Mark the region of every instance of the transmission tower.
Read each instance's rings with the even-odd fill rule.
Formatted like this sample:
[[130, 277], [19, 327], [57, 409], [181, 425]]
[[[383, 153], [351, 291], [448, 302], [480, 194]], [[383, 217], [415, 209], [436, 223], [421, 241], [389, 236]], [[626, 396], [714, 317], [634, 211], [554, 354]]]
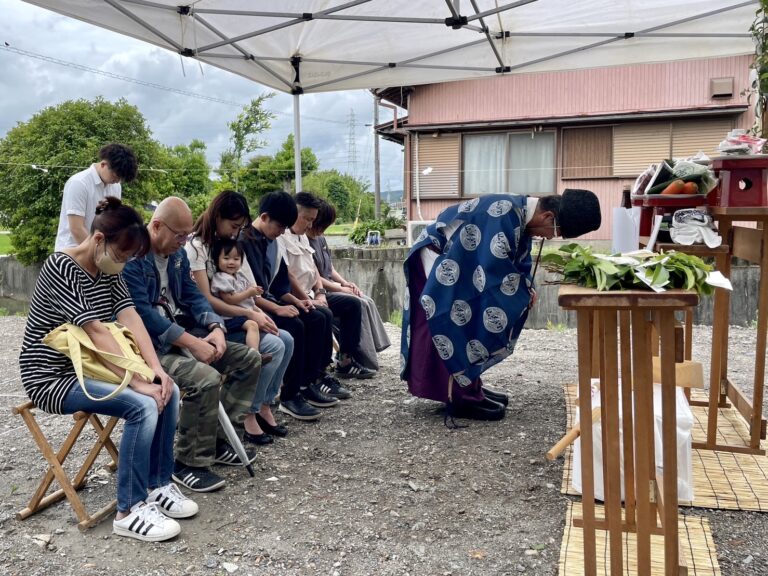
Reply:
[[357, 162], [358, 164], [357, 156], [355, 132], [356, 126], [356, 122], [354, 109], [351, 109], [348, 117], [348, 154], [347, 173], [357, 178]]

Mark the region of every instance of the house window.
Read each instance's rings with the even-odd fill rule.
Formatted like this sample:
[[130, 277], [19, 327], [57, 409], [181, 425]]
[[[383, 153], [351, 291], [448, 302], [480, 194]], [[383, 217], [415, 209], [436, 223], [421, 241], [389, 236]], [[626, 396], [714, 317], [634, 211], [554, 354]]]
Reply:
[[555, 192], [555, 149], [553, 132], [514, 132], [463, 136], [463, 196], [478, 196], [495, 193], [508, 193], [542, 195], [551, 194]]

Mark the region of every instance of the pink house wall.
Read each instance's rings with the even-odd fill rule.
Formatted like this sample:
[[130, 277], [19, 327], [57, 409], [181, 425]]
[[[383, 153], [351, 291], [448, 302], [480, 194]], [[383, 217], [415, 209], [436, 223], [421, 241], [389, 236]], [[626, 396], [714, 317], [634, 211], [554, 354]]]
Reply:
[[[739, 94], [749, 86], [749, 69], [753, 56], [741, 56], [702, 60], [694, 60], [548, 73], [507, 75], [493, 78], [417, 86], [409, 100], [408, 121], [410, 127], [448, 123], [466, 123], [520, 119], [580, 117], [601, 114], [716, 107], [746, 104], [746, 97]], [[712, 100], [709, 93], [710, 78], [734, 77], [734, 98]]]
[[[413, 129], [424, 126], [529, 120], [533, 123], [538, 119], [568, 118], [649, 112], [717, 108], [747, 104], [747, 96], [740, 93], [749, 87], [749, 69], [754, 57], [744, 56], [551, 73], [511, 75], [493, 78], [431, 85], [417, 86], [409, 100], [408, 128]], [[603, 221], [601, 229], [582, 238], [589, 240], [607, 240], [611, 238], [613, 208], [619, 206], [624, 185], [633, 183], [635, 179], [615, 178], [564, 180], [558, 178], [557, 189], [560, 193], [566, 188], [584, 188], [594, 191], [600, 199]], [[734, 77], [734, 94], [731, 99], [710, 99], [710, 78]], [[444, 209], [456, 203], [457, 199], [421, 200], [421, 217], [431, 221]], [[420, 219], [411, 189], [410, 160], [411, 148], [406, 140], [405, 180], [408, 199], [408, 220]], [[755, 120], [752, 107], [738, 117], [737, 126], [749, 128]], [[560, 149], [558, 145], [558, 167], [560, 163]]]

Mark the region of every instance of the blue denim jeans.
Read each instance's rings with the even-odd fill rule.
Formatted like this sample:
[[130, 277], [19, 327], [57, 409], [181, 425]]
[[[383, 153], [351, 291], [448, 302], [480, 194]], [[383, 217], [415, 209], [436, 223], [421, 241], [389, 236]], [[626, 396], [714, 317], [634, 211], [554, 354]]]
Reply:
[[[258, 412], [262, 405], [270, 402], [279, 392], [285, 372], [293, 354], [294, 344], [293, 338], [286, 330], [280, 329], [278, 336], [262, 332], [260, 341], [259, 350], [260, 354], [271, 353], [273, 357], [270, 363], [265, 366], [262, 365], [257, 388], [254, 396], [251, 408], [252, 413]], [[245, 331], [227, 332], [227, 340], [245, 344]]]
[[[174, 386], [173, 396], [159, 415], [155, 399], [127, 388], [115, 397], [105, 401], [92, 401], [83, 392], [79, 385], [75, 384], [67, 393], [63, 402], [63, 413], [82, 411], [109, 416], [116, 416], [125, 420], [119, 450], [119, 458], [117, 474], [117, 509], [121, 512], [129, 511], [133, 505], [146, 499], [148, 490], [163, 486], [170, 482], [174, 459], [173, 446], [179, 407], [179, 388]], [[85, 383], [88, 392], [95, 397], [102, 397], [114, 391], [115, 385], [86, 378]]]
[[278, 395], [284, 375], [293, 354], [294, 342], [293, 338], [287, 331], [280, 329], [278, 336], [270, 334], [262, 334], [259, 352], [264, 353], [272, 353], [273, 357], [270, 363], [262, 367], [257, 390], [252, 403], [252, 412], [257, 412], [263, 404], [267, 404]]

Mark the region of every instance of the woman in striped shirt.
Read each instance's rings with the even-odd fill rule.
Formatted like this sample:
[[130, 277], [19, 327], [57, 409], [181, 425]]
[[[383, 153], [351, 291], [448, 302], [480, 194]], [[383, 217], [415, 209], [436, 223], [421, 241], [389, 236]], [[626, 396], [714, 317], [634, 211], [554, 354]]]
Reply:
[[[134, 306], [120, 273], [126, 262], [149, 251], [149, 237], [140, 215], [115, 197], [107, 197], [98, 204], [90, 234], [80, 245], [52, 254], [43, 265], [31, 303], [19, 362], [22, 382], [26, 392], [37, 407], [49, 413], [66, 414], [82, 411], [120, 417], [125, 420], [119, 455], [117, 490], [117, 514], [113, 524], [114, 533], [147, 541], [159, 541], [174, 537], [180, 532], [180, 526], [173, 518], [184, 518], [197, 514], [198, 506], [183, 495], [171, 481], [173, 462], [173, 443], [178, 412], [179, 390], [160, 365], [149, 336]], [[95, 401], [89, 399], [79, 385], [70, 358], [41, 342], [46, 335], [61, 324], [70, 323], [81, 326], [99, 349], [120, 354], [119, 346], [102, 322], [118, 321], [133, 332], [143, 357], [156, 374], [155, 382], [148, 382], [136, 375], [125, 390], [111, 400]], [[104, 397], [113, 389], [115, 385], [86, 378], [85, 386], [92, 397]], [[109, 368], [122, 378], [125, 371], [108, 363]]]

